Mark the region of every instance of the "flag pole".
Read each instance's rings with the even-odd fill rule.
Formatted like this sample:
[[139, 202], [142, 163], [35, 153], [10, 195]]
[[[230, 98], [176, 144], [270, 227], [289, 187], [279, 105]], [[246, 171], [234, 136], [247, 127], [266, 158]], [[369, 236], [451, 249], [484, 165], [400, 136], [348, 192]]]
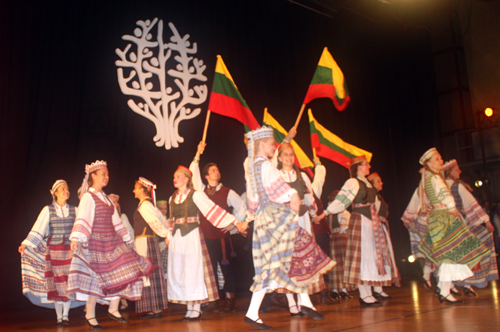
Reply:
[[295, 124], [294, 127], [297, 128], [303, 113], [305, 108], [306, 104], [302, 104], [300, 111]]
[[204, 128], [202, 141], [205, 142], [206, 140], [206, 136], [209, 122], [210, 116], [211, 111], [209, 109], [207, 112], [205, 124]]
[[314, 148], [312, 149], [313, 153], [313, 158], [314, 160], [317, 156], [316, 152], [316, 148]]

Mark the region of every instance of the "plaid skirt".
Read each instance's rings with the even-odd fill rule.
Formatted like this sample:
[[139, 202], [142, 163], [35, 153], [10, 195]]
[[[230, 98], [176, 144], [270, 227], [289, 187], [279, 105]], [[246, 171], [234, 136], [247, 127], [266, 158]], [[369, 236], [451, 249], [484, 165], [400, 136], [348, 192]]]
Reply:
[[136, 302], [136, 313], [164, 310], [168, 307], [167, 288], [165, 283], [162, 259], [157, 239], [152, 237], [147, 237], [147, 256], [152, 260], [155, 265], [160, 267], [149, 276], [150, 286], [143, 288], [141, 300]]
[[331, 256], [333, 260], [337, 262], [337, 265], [333, 269], [329, 271], [328, 275], [329, 277], [328, 282], [328, 286], [331, 290], [335, 289], [340, 290], [344, 288], [348, 290], [352, 290], [356, 289], [356, 286], [343, 282], [344, 274], [344, 268], [346, 251], [347, 241], [347, 235], [338, 233], [338, 227], [336, 232], [332, 232], [330, 236], [330, 244]]
[[45, 279], [47, 287], [47, 299], [51, 301], [66, 302], [70, 300], [67, 292], [68, 286], [68, 276], [73, 253], [70, 248], [70, 246], [64, 243], [57, 245], [50, 245], [50, 239], [49, 237], [45, 262]]
[[[133, 301], [137, 301], [141, 299], [143, 285], [142, 276], [151, 274], [157, 267], [149, 260], [139, 255], [131, 244], [125, 244], [121, 238], [117, 236], [113, 238], [102, 242], [101, 246], [93, 244], [90, 251], [88, 242], [82, 243], [74, 253], [70, 268], [68, 279], [68, 293], [77, 293], [77, 298], [84, 298], [86, 295], [98, 297], [99, 303], [106, 304], [107, 298], [118, 297]], [[83, 294], [84, 297], [80, 297], [78, 293]]]
[[[211, 263], [210, 257], [207, 249], [204, 237], [199, 227], [198, 227], [185, 236], [187, 238], [193, 232], [195, 236], [199, 233], [199, 239], [201, 247], [203, 277], [205, 285], [207, 292], [207, 298], [195, 300], [189, 300], [175, 299], [169, 298], [169, 301], [173, 303], [191, 305], [197, 304], [201, 304], [215, 301], [219, 299], [219, 295], [215, 278]], [[172, 271], [177, 268], [172, 265], [174, 261], [171, 256], [176, 254], [169, 247], [169, 257], [168, 261], [170, 270]], [[184, 288], [182, 285], [172, 285], [171, 272], [168, 278], [168, 287]], [[177, 234], [173, 234], [170, 244], [171, 246], [173, 238]], [[178, 230], [177, 233], [181, 233]]]
[[[362, 218], [367, 218], [356, 212], [352, 212], [347, 233], [347, 241], [344, 268], [344, 275], [343, 282], [346, 283], [355, 285], [380, 286], [391, 286], [393, 283], [399, 286], [399, 277], [394, 265], [395, 264], [391, 264], [391, 279], [389, 280], [378, 281], [372, 280], [365, 280], [361, 279], [361, 260], [362, 224]], [[388, 253], [388, 254], [390, 258], [390, 253]]]
[[[254, 292], [264, 289], [268, 292], [274, 291], [273, 282], [283, 289], [278, 292], [304, 293], [320, 291], [325, 286], [321, 276], [336, 265], [319, 247], [312, 236], [297, 225], [297, 214], [287, 207], [275, 205], [270, 205], [258, 214], [254, 222], [253, 245], [253, 255], [256, 274], [254, 278], [254, 282], [250, 290]], [[309, 286], [314, 283], [318, 285]]]

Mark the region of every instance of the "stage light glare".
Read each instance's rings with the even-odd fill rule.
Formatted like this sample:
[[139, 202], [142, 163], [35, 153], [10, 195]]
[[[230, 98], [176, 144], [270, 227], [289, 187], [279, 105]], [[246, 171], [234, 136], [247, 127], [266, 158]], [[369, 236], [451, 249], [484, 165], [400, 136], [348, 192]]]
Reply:
[[411, 263], [415, 262], [415, 259], [413, 255], [411, 255], [408, 257], [408, 261]]
[[486, 117], [490, 117], [493, 116], [494, 111], [493, 110], [493, 109], [488, 107], [488, 108], [485, 109], [484, 113]]
[[475, 182], [475, 186], [479, 188], [480, 187], [484, 184], [483, 183], [481, 180], [478, 180]]

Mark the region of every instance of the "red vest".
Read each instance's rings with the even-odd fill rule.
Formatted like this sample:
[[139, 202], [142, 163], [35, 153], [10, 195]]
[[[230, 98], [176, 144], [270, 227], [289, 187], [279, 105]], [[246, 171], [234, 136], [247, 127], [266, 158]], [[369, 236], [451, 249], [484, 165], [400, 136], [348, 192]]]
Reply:
[[[202, 231], [205, 238], [212, 239], [216, 239], [229, 238], [230, 236], [229, 232], [227, 233], [222, 232], [220, 229], [212, 225], [204, 216], [200, 214], [200, 227]], [[206, 195], [217, 205], [229, 212], [229, 207], [227, 203], [227, 199], [230, 189], [223, 186], [211, 196]], [[205, 193], [207, 192], [207, 188], [205, 188]]]
[[[319, 224], [317, 224], [311, 221], [311, 222], [313, 229], [315, 235], [324, 234], [331, 232], [331, 231], [328, 225], [327, 218], [324, 218], [320, 220]], [[314, 194], [313, 194], [317, 207], [317, 215], [319, 215], [323, 213], [324, 209], [324, 207], [321, 200]]]

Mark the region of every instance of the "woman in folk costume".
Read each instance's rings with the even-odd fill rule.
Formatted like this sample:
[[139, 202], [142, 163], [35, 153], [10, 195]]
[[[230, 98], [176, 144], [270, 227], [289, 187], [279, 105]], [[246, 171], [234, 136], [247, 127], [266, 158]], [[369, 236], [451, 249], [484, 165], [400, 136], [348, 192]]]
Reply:
[[423, 154], [419, 161], [425, 168], [420, 185], [429, 200], [431, 207], [428, 223], [428, 230], [418, 248], [430, 260], [439, 267], [438, 275], [439, 279], [438, 286], [440, 290], [439, 299], [441, 303], [445, 302], [454, 304], [463, 302], [455, 299], [450, 291], [453, 281], [464, 280], [474, 275], [472, 271], [484, 257], [490, 255], [491, 251], [474, 236], [464, 224], [451, 193], [440, 173], [443, 168], [443, 161], [441, 156], [435, 148], [431, 148]]
[[[389, 213], [388, 209], [388, 205], [383, 198], [380, 193], [383, 188], [383, 183], [381, 178], [379, 174], [375, 172], [369, 175], [366, 179], [370, 182], [377, 192], [377, 196], [378, 200], [377, 205], [378, 214], [379, 218], [382, 223], [386, 243], [386, 247], [389, 252], [389, 257], [391, 260], [391, 265], [394, 269], [394, 273], [397, 275], [398, 279], [400, 279], [398, 270], [395, 261], [393, 248], [392, 243], [390, 236], [388, 217]], [[382, 286], [375, 286], [373, 292], [373, 293], [377, 299], [388, 299], [393, 298], [384, 292]]]
[[315, 310], [307, 293], [309, 284], [317, 282], [320, 277], [335, 265], [318, 246], [311, 235], [298, 225], [298, 213], [300, 209], [300, 198], [297, 191], [284, 181], [280, 173], [272, 164], [268, 158], [272, 158], [275, 151], [273, 132], [272, 128], [264, 127], [248, 133], [248, 171], [246, 175], [247, 203], [250, 213], [255, 215], [253, 238], [253, 252], [255, 272], [254, 282], [250, 289], [253, 293], [250, 305], [245, 318], [245, 322], [262, 329], [272, 329], [259, 319], [259, 309], [265, 294], [283, 288], [292, 293], [298, 293], [302, 313], [306, 314], [315, 319], [323, 319], [322, 315]]
[[475, 269], [473, 269], [474, 276], [462, 282], [455, 282], [454, 284], [460, 286], [464, 286], [464, 293], [468, 296], [477, 296], [472, 286], [483, 288], [487, 286], [489, 281], [494, 280], [498, 280], [498, 270], [493, 236], [494, 228], [490, 221], [489, 217], [471, 193], [469, 187], [460, 180], [461, 171], [456, 160], [451, 160], [444, 165], [443, 170], [443, 175], [454, 199], [456, 207], [464, 220], [466, 225], [469, 229], [490, 251], [490, 255], [484, 257]]
[[[313, 236], [311, 217], [315, 216], [317, 211], [317, 207], [309, 177], [303, 172], [299, 170], [295, 163], [295, 154], [292, 145], [285, 141], [277, 148], [277, 168], [282, 178], [291, 188], [296, 190], [299, 195], [300, 201], [298, 224], [304, 231]], [[286, 294], [287, 299], [290, 312], [293, 317], [301, 314], [294, 298], [294, 294], [284, 289], [278, 289], [278, 293], [282, 292]], [[319, 278], [317, 281], [308, 285], [308, 294], [311, 295], [325, 290], [325, 284], [323, 278]]]
[[50, 191], [53, 199], [52, 204], [43, 208], [29, 234], [18, 249], [22, 256], [22, 282], [24, 295], [34, 304], [44, 307], [55, 308], [58, 326], [69, 325], [69, 308], [79, 306], [79, 302], [73, 301], [75, 297], [67, 292], [67, 278], [73, 253], [70, 248], [69, 236], [76, 216], [77, 208], [66, 203], [70, 195], [68, 186], [65, 180], [57, 180]]
[[147, 257], [159, 268], [144, 280], [144, 287], [142, 293], [141, 300], [136, 303], [136, 313], [148, 312], [140, 317], [142, 319], [159, 318], [163, 315], [162, 311], [168, 307], [167, 290], [164, 275], [161, 252], [156, 236], [167, 238], [169, 234], [169, 230], [166, 225], [166, 221], [159, 210], [154, 206], [156, 185], [141, 176], [136, 182], [134, 187], [134, 191], [135, 198], [139, 199], [139, 204], [134, 214], [134, 220], [135, 244], [137, 252], [143, 257]]
[[95, 317], [95, 306], [97, 301], [104, 304], [109, 303], [108, 316], [121, 323], [127, 323], [119, 311], [120, 298], [136, 301], [141, 298], [143, 283], [142, 277], [151, 274], [156, 268], [149, 260], [142, 257], [134, 249], [133, 240], [123, 224], [117, 210], [111, 201], [103, 191], [109, 180], [107, 165], [105, 161], [97, 161], [85, 167], [86, 174], [82, 186], [82, 193], [77, 215], [70, 238], [74, 254], [71, 265], [68, 281], [70, 292], [75, 293], [78, 300], [86, 301], [86, 322], [94, 330], [102, 329]]
[[[331, 290], [331, 298], [338, 302], [341, 299], [352, 299], [352, 296], [348, 292], [356, 289], [356, 285], [344, 283], [344, 276], [345, 256], [347, 244], [347, 231], [351, 213], [345, 209], [343, 212], [336, 214], [331, 214], [327, 217], [331, 231], [330, 240], [330, 256], [337, 264], [328, 274], [328, 285]], [[336, 190], [328, 195], [328, 203], [331, 204], [335, 199], [340, 191], [341, 190]]]
[[201, 304], [218, 300], [218, 292], [210, 259], [203, 235], [199, 228], [199, 212], [212, 224], [218, 228], [223, 228], [228, 231], [236, 226], [239, 232], [244, 232], [249, 224], [238, 222], [235, 217], [211, 201], [204, 192], [194, 190], [192, 182], [193, 174], [189, 169], [180, 165], [174, 174], [173, 184], [177, 189], [170, 199], [169, 222], [175, 225], [170, 238], [168, 256], [168, 298], [170, 302], [187, 305], [187, 311], [183, 320], [189, 321], [200, 320], [201, 316]]
[[347, 232], [347, 246], [344, 269], [344, 282], [357, 285], [360, 293], [359, 301], [362, 306], [372, 306], [381, 304], [373, 297], [371, 287], [391, 286], [393, 282], [399, 286], [399, 281], [394, 264], [390, 256], [386, 241], [384, 230], [376, 209], [377, 197], [377, 192], [366, 178], [369, 173], [370, 166], [364, 155], [352, 158], [350, 164], [351, 177], [344, 185], [335, 199], [319, 217], [321, 218], [325, 215], [341, 213], [352, 204], [353, 208]]
[[[165, 240], [166, 238], [157, 237], [158, 242], [161, 253], [164, 276], [165, 281], [167, 280], [168, 260], [168, 246]], [[156, 202], [156, 206], [164, 218], [166, 220], [167, 220], [168, 202], [167, 200], [157, 200]]]

